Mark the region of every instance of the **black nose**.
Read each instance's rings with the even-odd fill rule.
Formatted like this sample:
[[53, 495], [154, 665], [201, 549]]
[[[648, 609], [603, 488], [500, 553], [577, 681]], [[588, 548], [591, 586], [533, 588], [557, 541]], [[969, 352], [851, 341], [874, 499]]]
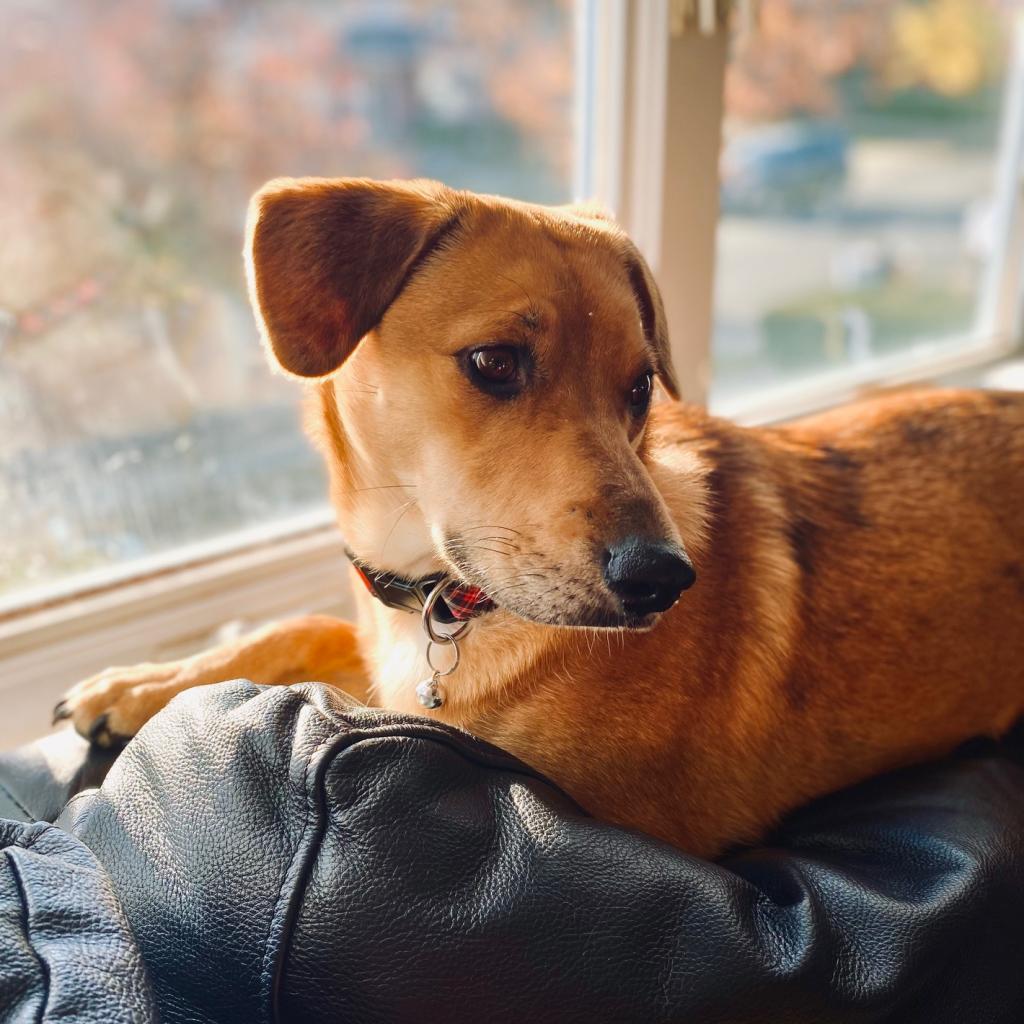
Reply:
[[666, 610], [674, 604], [682, 591], [688, 588], [695, 582], [696, 574], [684, 551], [677, 545], [665, 541], [628, 537], [609, 548], [606, 554], [604, 577], [607, 586], [620, 599], [624, 613], [633, 616], [642, 616]]

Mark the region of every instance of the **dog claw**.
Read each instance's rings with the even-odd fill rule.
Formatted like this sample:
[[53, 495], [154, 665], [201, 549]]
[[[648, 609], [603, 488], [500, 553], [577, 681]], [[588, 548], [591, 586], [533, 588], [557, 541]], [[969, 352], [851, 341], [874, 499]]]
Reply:
[[53, 708], [52, 719], [52, 726], [71, 717], [72, 713], [66, 701], [62, 700]]
[[108, 715], [104, 712], [95, 720], [89, 729], [87, 737], [90, 743], [102, 747], [108, 747], [112, 745], [113, 741], [113, 736], [108, 727]]

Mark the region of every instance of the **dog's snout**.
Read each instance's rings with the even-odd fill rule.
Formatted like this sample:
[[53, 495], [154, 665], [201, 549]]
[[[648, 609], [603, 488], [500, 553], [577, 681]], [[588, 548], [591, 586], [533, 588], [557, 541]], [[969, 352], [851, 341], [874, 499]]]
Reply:
[[610, 547], [605, 553], [604, 579], [608, 587], [621, 603], [624, 612], [630, 616], [643, 616], [663, 611], [671, 607], [682, 592], [695, 582], [696, 574], [684, 551], [676, 544], [661, 540], [651, 540], [633, 536], [625, 539]]

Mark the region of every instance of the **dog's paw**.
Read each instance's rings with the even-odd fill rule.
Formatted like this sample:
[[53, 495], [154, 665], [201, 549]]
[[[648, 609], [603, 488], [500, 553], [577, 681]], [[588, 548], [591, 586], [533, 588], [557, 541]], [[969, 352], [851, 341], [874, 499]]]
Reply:
[[121, 746], [129, 739], [180, 690], [178, 679], [181, 667], [178, 663], [168, 663], [109, 668], [74, 686], [56, 706], [53, 713], [53, 724], [69, 719], [78, 733], [94, 744], [103, 747]]

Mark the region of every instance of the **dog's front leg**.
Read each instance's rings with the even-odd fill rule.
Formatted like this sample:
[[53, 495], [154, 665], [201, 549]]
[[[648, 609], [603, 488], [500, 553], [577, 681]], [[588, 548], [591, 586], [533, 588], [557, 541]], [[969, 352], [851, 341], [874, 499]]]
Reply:
[[55, 709], [54, 720], [71, 719], [78, 733], [103, 746], [112, 745], [133, 735], [174, 696], [189, 687], [242, 678], [265, 684], [287, 684], [305, 681], [318, 681], [334, 684], [360, 700], [367, 700], [368, 680], [356, 644], [355, 626], [327, 616], [313, 615], [269, 625], [246, 636], [179, 661], [109, 668], [73, 687]]

